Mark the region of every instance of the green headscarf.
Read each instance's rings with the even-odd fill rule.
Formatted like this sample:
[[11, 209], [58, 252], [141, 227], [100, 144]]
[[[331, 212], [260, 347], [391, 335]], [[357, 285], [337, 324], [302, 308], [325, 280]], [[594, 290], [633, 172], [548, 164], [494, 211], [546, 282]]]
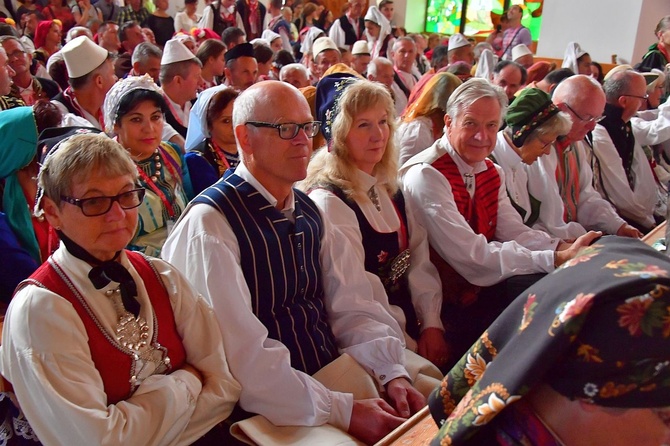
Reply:
[[0, 111], [0, 163], [0, 178], [5, 179], [5, 186], [3, 196], [3, 205], [10, 227], [22, 245], [39, 264], [41, 262], [39, 246], [33, 229], [29, 207], [16, 174], [21, 169], [27, 166], [32, 161], [36, 154], [37, 138], [37, 129], [32, 108], [27, 106]]
[[525, 88], [514, 100], [509, 106], [505, 118], [505, 122], [512, 130], [512, 140], [517, 147], [521, 147], [529, 135], [548, 120], [560, 111], [553, 103], [549, 95], [545, 92], [536, 88]]

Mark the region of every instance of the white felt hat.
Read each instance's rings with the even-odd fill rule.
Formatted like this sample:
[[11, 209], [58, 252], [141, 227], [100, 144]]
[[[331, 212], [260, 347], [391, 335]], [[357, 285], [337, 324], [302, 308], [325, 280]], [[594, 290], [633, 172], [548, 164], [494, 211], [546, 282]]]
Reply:
[[449, 37], [448, 47], [448, 51], [454, 50], [463, 47], [467, 46], [471, 44], [464, 35], [460, 33], [457, 33]]
[[314, 58], [316, 59], [317, 55], [321, 53], [322, 51], [332, 49], [339, 51], [338, 47], [332, 39], [328, 37], [321, 37], [314, 42], [312, 48], [312, 53]]
[[109, 54], [107, 50], [94, 43], [92, 40], [85, 36], [79, 36], [66, 44], [60, 51], [64, 59], [69, 78], [79, 78], [88, 74], [100, 66], [107, 59]]
[[370, 55], [371, 53], [369, 47], [368, 42], [364, 40], [359, 40], [354, 43], [352, 47], [351, 54], [354, 55]]
[[161, 60], [161, 65], [165, 65], [180, 62], [194, 59], [195, 55], [178, 39], [171, 39], [166, 42], [164, 47], [163, 54]]
[[518, 44], [512, 48], [512, 60], [515, 61], [520, 58], [527, 55], [532, 55], [532, 53], [528, 47], [524, 44]]

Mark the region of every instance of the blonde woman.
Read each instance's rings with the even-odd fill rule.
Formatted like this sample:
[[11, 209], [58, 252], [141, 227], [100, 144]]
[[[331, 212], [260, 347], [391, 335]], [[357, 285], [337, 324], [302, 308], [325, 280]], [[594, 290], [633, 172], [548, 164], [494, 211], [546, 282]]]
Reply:
[[320, 150], [310, 163], [307, 177], [302, 186], [321, 209], [324, 215], [345, 234], [374, 287], [383, 287], [389, 300], [382, 303], [403, 327], [408, 348], [412, 349], [439, 366], [445, 362], [448, 354], [440, 320], [441, 300], [441, 286], [437, 272], [429, 260], [426, 232], [416, 224], [398, 187], [397, 176], [397, 152], [392, 136], [395, 130], [394, 101], [382, 85], [337, 73], [322, 79], [317, 88], [317, 108], [328, 147]]

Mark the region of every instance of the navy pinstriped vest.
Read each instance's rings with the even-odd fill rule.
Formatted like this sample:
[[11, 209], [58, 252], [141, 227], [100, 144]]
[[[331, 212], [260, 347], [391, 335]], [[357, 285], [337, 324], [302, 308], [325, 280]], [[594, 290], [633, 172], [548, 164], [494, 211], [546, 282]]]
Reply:
[[241, 267], [250, 291], [253, 312], [268, 330], [270, 337], [283, 343], [290, 350], [292, 367], [311, 375], [332, 361], [338, 354], [335, 339], [327, 320], [327, 314], [324, 304], [320, 261], [319, 256], [322, 233], [322, 223], [320, 214], [315, 204], [302, 192], [295, 190], [295, 224], [289, 220], [273, 206], [251, 185], [235, 174], [229, 174], [194, 199], [194, 203], [203, 203], [214, 207], [224, 214], [235, 234], [239, 245], [241, 260]]

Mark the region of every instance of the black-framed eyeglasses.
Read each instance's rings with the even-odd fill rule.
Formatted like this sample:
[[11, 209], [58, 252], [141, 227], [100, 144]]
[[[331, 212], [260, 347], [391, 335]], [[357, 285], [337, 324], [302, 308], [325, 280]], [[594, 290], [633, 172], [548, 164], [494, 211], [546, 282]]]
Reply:
[[586, 119], [582, 117], [567, 103], [565, 103], [566, 107], [579, 119], [584, 122], [595, 123], [597, 123], [601, 121], [606, 117], [604, 116], [599, 116]]
[[295, 138], [302, 128], [305, 132], [308, 138], [312, 138], [318, 134], [321, 124], [319, 121], [311, 121], [299, 124], [297, 123], [285, 123], [275, 124], [266, 122], [248, 121], [244, 125], [251, 125], [255, 127], [270, 128], [276, 128], [281, 139], [288, 140]]
[[145, 188], [138, 188], [112, 196], [101, 196], [85, 198], [75, 198], [62, 195], [61, 200], [65, 202], [79, 207], [85, 216], [92, 217], [102, 215], [109, 212], [114, 202], [118, 202], [122, 209], [132, 209], [141, 205], [145, 194]]
[[647, 100], [649, 97], [648, 93], [643, 96], [641, 96], [626, 94], [622, 94], [621, 96], [631, 97], [640, 99], [645, 100]]

